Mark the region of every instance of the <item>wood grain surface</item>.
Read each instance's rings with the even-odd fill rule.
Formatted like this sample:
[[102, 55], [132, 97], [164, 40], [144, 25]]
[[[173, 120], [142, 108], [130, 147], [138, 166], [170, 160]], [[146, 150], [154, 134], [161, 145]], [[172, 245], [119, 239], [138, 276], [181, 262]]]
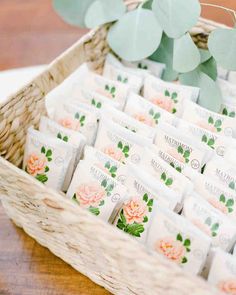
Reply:
[[[0, 295], [85, 295], [110, 294], [73, 269], [61, 260], [53, 255], [46, 249], [37, 244], [34, 240], [29, 237], [20, 229], [15, 226], [8, 218], [0, 204]], [[0, 70], [16, 67], [26, 66], [49, 62], [77, 40], [86, 32], [86, 30], [71, 27], [63, 23], [54, 12], [51, 6], [51, 0], [0, 0]], [[203, 7], [203, 16], [229, 25], [233, 24], [232, 15], [225, 11], [210, 7]], [[236, 10], [236, 0], [202, 0], [202, 2], [222, 5]]]

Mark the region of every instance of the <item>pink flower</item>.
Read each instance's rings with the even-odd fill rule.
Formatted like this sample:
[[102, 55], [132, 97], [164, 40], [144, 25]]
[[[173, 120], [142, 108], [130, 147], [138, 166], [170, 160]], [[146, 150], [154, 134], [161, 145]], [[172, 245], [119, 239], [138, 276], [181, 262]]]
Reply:
[[157, 105], [163, 109], [171, 113], [172, 113], [173, 107], [174, 109], [174, 104], [173, 100], [169, 97], [167, 97], [161, 93], [156, 97], [152, 98], [151, 101], [153, 104]]
[[138, 114], [134, 114], [133, 116], [136, 120], [140, 121], [140, 122], [152, 127], [156, 125], [155, 122], [155, 120], [151, 117], [145, 114], [141, 113], [136, 113]]
[[178, 153], [179, 152], [175, 149], [172, 149], [168, 151], [169, 156], [170, 155], [180, 162], [185, 163], [185, 159], [182, 154]]
[[78, 188], [76, 192], [76, 198], [80, 205], [83, 207], [87, 208], [91, 206], [95, 207], [99, 205], [99, 203], [103, 200], [106, 195], [106, 193], [105, 189], [98, 184], [94, 182], [95, 183], [89, 183], [81, 184]]
[[78, 120], [74, 120], [70, 118], [63, 118], [65, 119], [61, 119], [58, 121], [60, 125], [61, 125], [66, 128], [74, 130], [79, 131], [81, 126], [80, 127], [80, 122]]
[[217, 129], [213, 126], [215, 125], [204, 122], [198, 122], [197, 125], [202, 128], [214, 133], [218, 132], [217, 131]]
[[135, 223], [133, 222], [139, 223], [143, 222], [143, 220], [147, 212], [147, 208], [146, 203], [145, 203], [141, 200], [140, 199], [135, 197], [136, 198], [133, 198], [123, 206], [123, 210], [125, 218], [127, 223], [130, 224]]
[[177, 263], [181, 263], [182, 262], [182, 258], [184, 257], [186, 253], [186, 249], [185, 248], [181, 242], [173, 239], [174, 238], [169, 237], [165, 237], [167, 238], [159, 239], [155, 244], [155, 250], [159, 253], [163, 254], [165, 256], [169, 259]]
[[196, 219], [195, 219], [193, 220], [192, 221], [195, 226], [196, 226], [202, 231], [209, 236], [212, 236], [210, 228], [205, 224], [200, 221]]
[[36, 175], [44, 172], [47, 161], [46, 157], [43, 155], [41, 155], [39, 156], [33, 153], [33, 154], [30, 155], [27, 162], [26, 169], [29, 174], [33, 176], [37, 176]]
[[214, 199], [216, 198], [212, 198], [207, 201], [214, 207], [222, 212], [222, 213], [227, 214], [228, 214], [228, 210], [224, 203], [219, 201], [220, 200]]
[[122, 162], [125, 160], [125, 157], [123, 153], [122, 154], [122, 150], [113, 146], [108, 146], [103, 149], [103, 152], [111, 157], [116, 160]]
[[235, 279], [231, 279], [226, 281], [221, 281], [218, 285], [218, 287], [219, 289], [227, 294], [236, 295], [236, 281]]

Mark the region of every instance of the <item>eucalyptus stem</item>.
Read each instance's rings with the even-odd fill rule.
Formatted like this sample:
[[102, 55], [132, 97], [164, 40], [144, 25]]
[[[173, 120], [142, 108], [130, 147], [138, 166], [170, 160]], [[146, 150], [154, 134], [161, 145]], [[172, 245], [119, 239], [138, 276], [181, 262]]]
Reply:
[[200, 2], [200, 3], [202, 6], [206, 6], [218, 8], [226, 11], [232, 16], [231, 13], [233, 14], [234, 18], [234, 23], [236, 20], [236, 11], [232, 9], [222, 6], [214, 4], [208, 3], [204, 3]]

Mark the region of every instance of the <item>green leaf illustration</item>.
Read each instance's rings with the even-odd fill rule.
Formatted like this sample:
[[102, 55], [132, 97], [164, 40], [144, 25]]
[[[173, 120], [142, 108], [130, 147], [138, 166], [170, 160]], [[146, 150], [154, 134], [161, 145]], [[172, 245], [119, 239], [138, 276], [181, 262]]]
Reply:
[[147, 204], [147, 206], [152, 207], [153, 205], [154, 200], [152, 199], [150, 199]]
[[109, 173], [115, 173], [117, 171], [117, 167], [116, 166], [112, 166], [109, 171], [111, 172]]
[[123, 145], [121, 141], [119, 141], [118, 144], [118, 148], [123, 149]]
[[173, 179], [172, 178], [168, 178], [165, 183], [167, 186], [171, 186], [173, 182]]
[[99, 206], [103, 206], [105, 203], [105, 201], [103, 199], [99, 204]]
[[178, 146], [178, 150], [177, 148], [178, 153], [183, 154], [184, 150], [183, 150], [182, 146]]
[[228, 112], [226, 108], [223, 108], [222, 113], [222, 114], [227, 116], [228, 114]]
[[106, 162], [104, 167], [108, 169], [110, 169], [111, 165], [109, 161]]
[[208, 123], [211, 124], [215, 123], [214, 122], [213, 118], [211, 117], [208, 118]]
[[61, 133], [58, 133], [57, 136], [57, 138], [62, 139], [62, 137]]
[[98, 102], [96, 106], [99, 110], [102, 106], [101, 102]]
[[44, 146], [41, 148], [41, 153], [44, 153], [45, 155], [46, 151], [46, 150]]
[[129, 145], [128, 147], [127, 145], [123, 147], [123, 153], [128, 153], [129, 151]]
[[107, 180], [105, 179], [103, 179], [102, 183], [101, 181], [101, 186], [105, 187], [106, 189], [107, 184]]
[[142, 235], [140, 234], [144, 232], [144, 226], [142, 224], [138, 224], [134, 223], [135, 224], [128, 224], [126, 228], [127, 233], [128, 233], [134, 236], [139, 237]]
[[220, 196], [220, 202], [221, 202], [225, 203], [226, 199], [224, 195], [222, 193]]
[[166, 179], [166, 173], [164, 171], [161, 175], [161, 178], [164, 182]]
[[170, 92], [167, 90], [165, 90], [165, 96], [171, 97], [170, 96]]
[[80, 118], [80, 114], [77, 112], [76, 112], [74, 117], [76, 118], [74, 119], [79, 119]]
[[143, 224], [144, 223], [148, 222], [148, 217], [146, 215], [143, 220]]
[[182, 235], [179, 233], [178, 232], [176, 239], [181, 242], [183, 241]]
[[183, 156], [185, 159], [189, 157], [190, 155], [190, 151], [188, 150], [186, 150], [183, 155]]
[[205, 220], [205, 224], [209, 225], [210, 226], [212, 222], [210, 217], [209, 217]]
[[190, 239], [185, 239], [184, 244], [184, 246], [188, 247], [192, 244], [191, 243]]
[[207, 137], [208, 136], [204, 135], [202, 137], [202, 142], [206, 142], [205, 143], [207, 142]]
[[146, 202], [148, 202], [148, 195], [145, 193], [143, 196], [143, 200]]
[[234, 191], [235, 187], [235, 182], [233, 181], [229, 183], [229, 188], [233, 189]]
[[89, 207], [89, 211], [93, 214], [97, 216], [101, 213], [100, 212], [99, 208], [91, 207]]
[[221, 120], [219, 118], [217, 121], [216, 119], [214, 126], [217, 128], [221, 126], [222, 124]]
[[48, 178], [46, 174], [37, 174], [35, 178], [39, 181], [43, 183], [47, 182], [48, 180]]
[[47, 165], [45, 168], [45, 173], [49, 171], [49, 167]]
[[68, 136], [64, 136], [63, 139], [63, 141], [68, 142], [69, 139]]
[[230, 207], [234, 206], [234, 200], [232, 199], [228, 199], [226, 203], [226, 207]]
[[52, 155], [52, 150], [50, 148], [48, 151], [47, 149], [46, 156], [47, 157], [51, 157]]
[[219, 228], [219, 223], [214, 223], [211, 228], [212, 231], [217, 231]]
[[186, 262], [188, 261], [186, 257], [183, 257], [182, 260], [182, 264], [188, 263]]

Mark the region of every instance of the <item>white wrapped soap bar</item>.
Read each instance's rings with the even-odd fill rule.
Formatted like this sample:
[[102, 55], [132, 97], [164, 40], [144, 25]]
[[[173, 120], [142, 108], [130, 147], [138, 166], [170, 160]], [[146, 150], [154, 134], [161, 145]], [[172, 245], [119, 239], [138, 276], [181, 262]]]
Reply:
[[118, 210], [119, 210], [120, 206], [126, 197], [126, 188], [111, 177], [107, 173], [95, 166], [88, 162], [84, 161], [80, 161], [77, 167], [75, 172], [71, 183], [67, 193], [68, 198], [72, 199], [75, 203], [91, 212], [105, 221], [112, 221]]
[[196, 227], [183, 217], [166, 209], [160, 207], [155, 211], [155, 216], [152, 220], [148, 234], [147, 245], [150, 249], [155, 251], [175, 263], [182, 267], [187, 271], [194, 274], [199, 274], [203, 268], [211, 243], [210, 239]]
[[152, 142], [152, 140], [144, 137], [132, 132], [132, 131], [128, 130], [109, 120], [102, 119], [99, 124], [98, 132], [95, 144], [95, 147], [116, 160], [126, 164], [128, 160], [135, 164], [140, 162], [142, 150], [144, 146], [149, 146]]
[[226, 251], [230, 251], [232, 248], [236, 240], [236, 223], [223, 214], [212, 206], [206, 201], [200, 197], [193, 194], [185, 198], [183, 210], [182, 214], [190, 221], [201, 230], [210, 237], [211, 237], [213, 246], [218, 247]]
[[233, 295], [236, 294], [236, 257], [228, 253], [226, 253], [219, 249], [215, 249], [214, 252], [210, 268], [210, 271], [208, 277], [208, 282], [213, 285], [222, 292]]
[[[23, 169], [29, 174], [47, 186], [53, 188], [57, 190], [61, 190], [65, 181], [65, 177], [69, 167], [74, 165], [75, 156], [73, 146], [72, 146], [61, 140], [47, 134], [44, 134], [36, 130], [35, 131], [32, 127], [28, 129], [26, 140], [24, 156], [23, 165]], [[73, 170], [67, 176], [70, 180]]]

